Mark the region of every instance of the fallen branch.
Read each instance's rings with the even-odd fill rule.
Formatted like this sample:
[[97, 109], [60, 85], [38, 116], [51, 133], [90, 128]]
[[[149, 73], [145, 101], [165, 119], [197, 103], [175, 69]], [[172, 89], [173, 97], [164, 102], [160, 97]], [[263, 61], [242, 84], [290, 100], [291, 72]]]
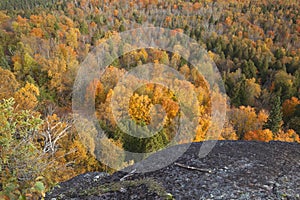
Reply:
[[136, 171], [136, 169], [133, 170], [119, 180], [122, 181], [123, 181], [127, 178], [133, 175], [134, 175], [134, 174]]
[[212, 171], [208, 169], [204, 169], [195, 167], [189, 166], [182, 164], [178, 163], [174, 163], [175, 165], [186, 169], [192, 170], [196, 170], [202, 172], [208, 173], [212, 173]]

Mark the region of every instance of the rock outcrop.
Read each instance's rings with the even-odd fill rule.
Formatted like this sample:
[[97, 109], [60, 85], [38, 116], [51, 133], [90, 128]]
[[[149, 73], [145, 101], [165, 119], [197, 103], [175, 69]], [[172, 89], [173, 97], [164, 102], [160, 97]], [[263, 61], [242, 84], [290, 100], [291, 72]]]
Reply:
[[[157, 171], [142, 173], [135, 173], [129, 174], [123, 171], [117, 172], [112, 175], [94, 172], [80, 175], [72, 179], [61, 184], [48, 193], [46, 199], [114, 199], [300, 199], [300, 145], [295, 143], [272, 142], [268, 143], [239, 141], [219, 141], [213, 149], [205, 158], [199, 158], [198, 154], [202, 143], [193, 143], [187, 151], [175, 162]], [[145, 162], [159, 162], [159, 159], [163, 159], [156, 153], [149, 157]], [[129, 166], [125, 171], [132, 171], [143, 166], [143, 162], [138, 165]], [[169, 149], [170, 153], [180, 146], [176, 146]]]

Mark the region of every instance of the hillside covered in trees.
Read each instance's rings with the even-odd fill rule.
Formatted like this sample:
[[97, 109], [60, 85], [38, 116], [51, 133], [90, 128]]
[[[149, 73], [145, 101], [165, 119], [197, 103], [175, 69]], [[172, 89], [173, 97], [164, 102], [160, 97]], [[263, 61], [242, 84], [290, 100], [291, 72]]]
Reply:
[[[176, 38], [178, 34], [185, 34], [206, 50], [209, 57], [218, 67], [226, 89], [226, 95], [215, 95], [209, 91], [206, 80], [190, 63], [179, 54], [160, 49], [146, 48], [138, 49], [125, 54], [114, 60], [99, 79], [94, 79], [85, 89], [88, 99], [91, 90], [95, 101], [95, 113], [97, 124], [105, 133], [109, 142], [129, 152], [153, 152], [167, 146], [174, 137], [181, 113], [180, 102], [174, 91], [157, 84], [146, 84], [136, 90], [130, 98], [127, 113], [136, 124], [143, 127], [152, 123], [151, 112], [154, 105], [160, 105], [165, 114], [157, 117], [162, 128], [154, 136], [146, 138], [137, 138], [127, 134], [116, 123], [115, 114], [122, 117], [123, 113], [113, 113], [111, 106], [117, 84], [126, 73], [135, 67], [146, 63], [164, 64], [178, 71], [187, 81], [178, 83], [180, 87], [195, 91], [198, 103], [190, 105], [192, 111], [197, 113], [197, 125], [194, 139], [189, 141], [182, 140], [181, 143], [200, 142], [210, 138], [208, 128], [214, 126], [211, 120], [211, 97], [226, 104], [226, 120], [222, 130], [215, 129], [220, 132], [219, 140], [243, 140], [300, 142], [300, 6], [297, 0], [284, 1], [274, 0], [253, 1], [247, 0], [214, 1], [204, 0], [179, 1], [175, 0], [135, 0], [131, 1], [121, 0], [13, 0], [0, 2], [0, 169], [1, 174], [0, 191], [0, 198], [9, 199], [17, 199], [36, 198], [42, 196], [57, 183], [88, 171], [98, 171], [113, 172], [114, 170], [100, 162], [96, 157], [95, 140], [81, 137], [86, 133], [79, 133], [75, 126], [76, 122], [72, 115], [72, 96], [74, 82], [80, 65], [94, 48], [111, 37], [132, 29], [151, 26], [170, 29]], [[122, 161], [116, 155], [114, 160], [124, 167], [137, 161], [125, 155]], [[117, 100], [119, 106], [127, 107], [126, 101]], [[192, 95], [183, 90], [180, 95], [188, 98]], [[108, 156], [113, 160], [115, 152], [110, 152]], [[130, 44], [125, 43], [123, 48], [130, 48]], [[131, 124], [127, 124], [125, 128], [130, 129]], [[138, 81], [133, 78], [132, 84]], [[178, 49], [184, 48], [177, 44]], [[193, 57], [191, 52], [187, 57]]]

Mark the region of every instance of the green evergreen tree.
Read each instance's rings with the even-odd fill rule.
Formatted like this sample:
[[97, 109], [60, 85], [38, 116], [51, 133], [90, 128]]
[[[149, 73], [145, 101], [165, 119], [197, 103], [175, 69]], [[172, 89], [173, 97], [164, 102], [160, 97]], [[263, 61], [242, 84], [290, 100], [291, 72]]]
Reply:
[[273, 100], [271, 109], [270, 114], [268, 120], [264, 126], [265, 129], [269, 129], [274, 133], [278, 133], [281, 127], [282, 123], [282, 119], [281, 102], [280, 95], [276, 95], [276, 96]]
[[294, 115], [294, 116], [289, 122], [289, 128], [290, 128], [296, 131], [297, 134], [300, 135], [300, 105], [297, 105], [296, 108]]
[[[152, 136], [150, 136], [151, 133], [147, 129], [143, 131], [140, 130], [142, 129], [133, 122], [129, 122], [128, 125], [127, 129], [132, 133], [137, 136], [133, 136], [126, 133], [124, 133], [123, 140], [123, 146], [124, 150], [131, 152], [140, 153], [149, 153], [157, 151], [165, 147], [169, 142], [166, 132], [164, 129], [161, 130], [157, 133]], [[137, 161], [144, 158], [142, 154], [141, 155], [141, 156], [136, 155], [135, 158], [131, 158], [127, 156], [126, 160], [138, 159], [134, 161]], [[142, 138], [136, 137], [143, 134], [144, 138]]]

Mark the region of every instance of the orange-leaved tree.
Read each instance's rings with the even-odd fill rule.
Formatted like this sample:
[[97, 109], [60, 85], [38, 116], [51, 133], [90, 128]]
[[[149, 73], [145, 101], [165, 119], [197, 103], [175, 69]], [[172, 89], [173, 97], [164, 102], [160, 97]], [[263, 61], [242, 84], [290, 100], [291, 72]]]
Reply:
[[272, 131], [268, 130], [270, 129], [265, 129], [263, 130], [256, 130], [247, 132], [244, 136], [245, 141], [246, 140], [250, 140], [261, 141], [268, 142], [272, 140], [273, 140], [273, 135]]

